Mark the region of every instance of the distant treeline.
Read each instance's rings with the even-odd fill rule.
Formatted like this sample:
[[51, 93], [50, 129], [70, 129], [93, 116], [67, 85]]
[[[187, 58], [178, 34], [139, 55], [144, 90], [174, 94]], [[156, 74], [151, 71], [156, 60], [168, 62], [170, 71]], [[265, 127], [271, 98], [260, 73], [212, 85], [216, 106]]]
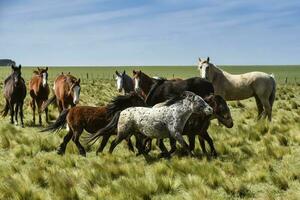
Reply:
[[16, 65], [15, 61], [14, 61], [10, 59], [0, 59], [0, 66], [7, 66], [12, 65]]

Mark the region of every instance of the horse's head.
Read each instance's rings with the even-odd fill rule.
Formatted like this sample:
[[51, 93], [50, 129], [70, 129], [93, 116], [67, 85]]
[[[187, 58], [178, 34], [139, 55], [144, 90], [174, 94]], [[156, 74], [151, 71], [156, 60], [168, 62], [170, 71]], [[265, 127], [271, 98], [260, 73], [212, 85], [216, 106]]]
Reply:
[[233, 119], [232, 119], [230, 110], [225, 100], [219, 95], [211, 95], [207, 97], [206, 96], [205, 100], [213, 109], [213, 116], [218, 119], [218, 121], [225, 125], [228, 128], [232, 128], [233, 126]]
[[120, 93], [124, 87], [124, 78], [126, 74], [125, 70], [124, 69], [123, 73], [119, 73], [116, 69], [115, 74], [116, 74], [117, 88]]
[[144, 74], [140, 71], [142, 70], [135, 71], [137, 70], [133, 70], [133, 75], [134, 89], [137, 93], [141, 93], [141, 85], [140, 85], [142, 81], [141, 78], [142, 80], [142, 74]]
[[81, 90], [80, 83], [80, 78], [78, 79], [71, 80], [72, 83], [70, 89], [69, 93], [71, 94], [73, 98], [73, 102], [74, 104], [78, 104], [79, 103], [80, 91]]
[[208, 80], [212, 77], [210, 76], [211, 70], [211, 65], [213, 64], [209, 63], [210, 59], [209, 56], [206, 60], [204, 59], [199, 58], [198, 61], [198, 69], [201, 73], [201, 78], [203, 78]]
[[18, 66], [20, 67], [16, 67], [13, 65], [10, 67], [12, 68], [12, 72], [11, 76], [13, 80], [14, 86], [16, 86], [20, 84], [22, 80], [21, 73], [21, 65]]
[[213, 110], [200, 96], [195, 94], [195, 93], [189, 91], [185, 91], [182, 95], [182, 97], [190, 102], [191, 107], [193, 111], [193, 113], [208, 115], [209, 115], [213, 114]]
[[36, 75], [41, 77], [42, 79], [42, 83], [43, 87], [46, 87], [48, 84], [48, 67], [44, 68], [39, 68], [38, 66], [37, 70], [34, 71], [34, 75], [35, 73]]

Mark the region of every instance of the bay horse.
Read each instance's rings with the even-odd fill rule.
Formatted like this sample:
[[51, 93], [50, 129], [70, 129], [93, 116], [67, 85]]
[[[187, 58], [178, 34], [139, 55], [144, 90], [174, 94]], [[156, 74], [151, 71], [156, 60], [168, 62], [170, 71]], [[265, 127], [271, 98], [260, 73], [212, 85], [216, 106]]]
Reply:
[[199, 57], [198, 64], [198, 70], [201, 71], [201, 77], [206, 79], [212, 83], [215, 89], [215, 94], [221, 95], [225, 100], [241, 100], [253, 97], [255, 98], [258, 110], [258, 119], [262, 117], [268, 117], [270, 122], [272, 118], [272, 107], [275, 99], [276, 87], [276, 83], [273, 75], [271, 75], [261, 72], [256, 71], [237, 75], [231, 74], [219, 68], [215, 65], [211, 63], [209, 57], [205, 60], [206, 59], [201, 60]]
[[15, 124], [18, 125], [18, 113], [21, 121], [21, 126], [24, 127], [23, 117], [24, 118], [23, 112], [23, 108], [24, 100], [26, 96], [26, 87], [25, 82], [21, 75], [21, 65], [18, 66], [20, 67], [15, 67], [13, 64], [11, 67], [12, 71], [11, 75], [6, 78], [4, 82], [4, 96], [6, 101], [6, 105], [2, 111], [2, 116], [5, 117], [8, 113], [10, 111], [11, 118], [10, 120], [12, 125], [14, 122], [14, 116], [15, 118]]
[[[199, 96], [189, 91], [185, 91], [180, 95], [170, 99], [151, 108], [147, 107], [134, 107], [128, 108], [116, 114], [109, 126], [116, 127], [117, 125], [117, 138], [112, 143], [109, 152], [112, 153], [115, 147], [124, 139], [128, 138], [134, 134], [141, 134], [149, 138], [155, 138], [162, 139], [171, 137], [180, 143], [185, 150], [187, 150], [191, 156], [192, 154], [182, 136], [182, 132], [186, 122], [193, 112], [206, 115], [212, 115], [212, 108]], [[101, 136], [102, 132], [100, 131], [89, 138], [89, 143]]]
[[[32, 99], [30, 103], [30, 105], [33, 111], [33, 122], [35, 125], [35, 114], [36, 106], [37, 104], [39, 119], [39, 125], [42, 125], [42, 120], [41, 113], [42, 115], [41, 109], [42, 105], [48, 100], [48, 97], [50, 92], [48, 82], [48, 67], [44, 68], [39, 68], [38, 66], [37, 70], [34, 70], [33, 75], [30, 81], [29, 86], [29, 93]], [[46, 121], [48, 124], [48, 108], [45, 108]]]
[[134, 91], [134, 86], [132, 78], [128, 75], [127, 75], [125, 70], [121, 73], [119, 73], [116, 69], [115, 74], [116, 74], [117, 90], [120, 92], [124, 91], [123, 92], [123, 94], [126, 94], [131, 92]]
[[[106, 106], [97, 107], [85, 106], [77, 106], [69, 109], [63, 110], [57, 119], [55, 123], [51, 125], [47, 128], [41, 131], [49, 131], [58, 131], [62, 128], [67, 124], [68, 133], [64, 138], [57, 150], [58, 154], [64, 154], [68, 142], [72, 139], [76, 145], [81, 155], [86, 156], [85, 150], [81, 144], [79, 139], [83, 131], [84, 130], [92, 134], [96, 133], [100, 129], [106, 126], [114, 115], [117, 112], [133, 106], [145, 106], [143, 99], [137, 94], [133, 92], [125, 95], [120, 95], [116, 97]], [[100, 145], [96, 153], [102, 152], [109, 139], [111, 135], [110, 134], [104, 136]], [[134, 151], [130, 139], [127, 141], [130, 150]]]
[[164, 101], [172, 94], [180, 94], [185, 91], [190, 91], [204, 98], [204, 97], [214, 93], [214, 89], [212, 84], [208, 81], [204, 79], [197, 77], [190, 78], [185, 80], [179, 79], [173, 79], [169, 80], [165, 79], [154, 79], [150, 77], [146, 74], [141, 71], [137, 71], [133, 70], [133, 78], [135, 85], [135, 91], [141, 94], [145, 99], [147, 105], [152, 106], [156, 104]]
[[45, 108], [56, 100], [58, 107], [59, 113], [66, 109], [70, 106], [73, 107], [77, 104], [79, 103], [80, 93], [81, 88], [80, 85], [80, 78], [78, 79], [68, 73], [69, 74], [64, 74], [62, 73], [55, 79], [53, 88], [54, 92], [54, 94], [43, 106], [42, 112]]

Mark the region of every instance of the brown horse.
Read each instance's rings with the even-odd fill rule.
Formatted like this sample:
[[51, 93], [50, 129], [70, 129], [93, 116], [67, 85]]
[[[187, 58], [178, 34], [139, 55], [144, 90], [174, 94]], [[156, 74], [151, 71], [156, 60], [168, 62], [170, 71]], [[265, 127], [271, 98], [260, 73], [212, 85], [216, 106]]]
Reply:
[[[32, 99], [30, 103], [30, 105], [33, 111], [33, 122], [35, 125], [35, 116], [36, 104], [38, 108], [39, 121], [39, 124], [42, 125], [41, 110], [42, 105], [48, 100], [48, 97], [50, 92], [48, 84], [48, 67], [44, 68], [46, 69], [40, 68], [39, 67], [33, 72], [33, 76], [30, 81], [29, 86], [30, 92], [29, 92]], [[48, 124], [48, 108], [45, 108], [46, 121]]]
[[[140, 70], [133, 70], [133, 78], [134, 90], [138, 93], [140, 93], [143, 97], [145, 100], [152, 87], [157, 81], [163, 80], [167, 80], [167, 79], [160, 77], [150, 77], [146, 74], [144, 73]], [[170, 81], [178, 81], [183, 80], [180, 78], [172, 78], [174, 79], [170, 79]]]
[[26, 87], [24, 79], [21, 76], [21, 66], [20, 64], [18, 68], [13, 65], [11, 66], [12, 70], [12, 71], [11, 75], [6, 78], [4, 82], [4, 96], [6, 100], [6, 104], [4, 109], [2, 111], [2, 116], [5, 117], [8, 113], [10, 110], [11, 120], [12, 125], [14, 122], [14, 115], [15, 117], [15, 123], [17, 126], [18, 122], [18, 111], [19, 113], [21, 122], [21, 126], [24, 127], [23, 117], [23, 108], [24, 100], [26, 96]]
[[62, 74], [57, 77], [54, 82], [54, 88], [53, 86], [54, 91], [54, 95], [44, 104], [42, 111], [45, 109], [52, 103], [56, 100], [58, 107], [59, 113], [66, 109], [71, 105], [71, 107], [73, 107], [77, 104], [79, 103], [80, 89], [81, 91], [80, 83], [80, 79], [78, 79], [68, 73], [66, 75], [62, 73]]
[[[133, 106], [144, 106], [145, 104], [142, 98], [138, 95], [133, 92], [126, 95], [121, 95], [116, 97], [106, 106], [99, 107], [81, 106], [75, 107], [68, 109], [62, 111], [56, 122], [42, 131], [58, 131], [67, 123], [68, 132], [63, 141], [60, 145], [58, 149], [58, 154], [64, 154], [66, 147], [68, 142], [72, 139], [76, 145], [81, 155], [85, 156], [86, 154], [85, 150], [80, 143], [79, 139], [84, 129], [89, 133], [96, 133], [100, 129], [106, 126], [114, 115], [117, 112]], [[109, 139], [111, 135], [104, 136], [100, 146], [96, 152], [102, 152]], [[128, 145], [131, 150], [134, 150], [130, 140], [128, 140]]]

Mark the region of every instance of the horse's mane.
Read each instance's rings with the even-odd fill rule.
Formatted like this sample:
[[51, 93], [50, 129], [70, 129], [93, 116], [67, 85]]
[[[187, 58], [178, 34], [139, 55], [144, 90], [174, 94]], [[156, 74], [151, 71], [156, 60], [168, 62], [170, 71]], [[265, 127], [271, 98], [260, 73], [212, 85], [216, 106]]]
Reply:
[[167, 79], [155, 79], [156, 83], [155, 81], [155, 84], [152, 85], [151, 89], [150, 89], [148, 94], [145, 99], [146, 104], [149, 104], [149, 102], [154, 92], [157, 88], [159, 86], [163, 84]]
[[106, 107], [108, 116], [110, 117], [114, 116], [114, 114], [118, 111], [125, 109], [131, 106], [132, 106], [131, 99], [132, 98], [135, 96], [139, 98], [141, 98], [135, 93], [134, 92], [124, 95], [119, 95], [115, 97], [111, 101]]

